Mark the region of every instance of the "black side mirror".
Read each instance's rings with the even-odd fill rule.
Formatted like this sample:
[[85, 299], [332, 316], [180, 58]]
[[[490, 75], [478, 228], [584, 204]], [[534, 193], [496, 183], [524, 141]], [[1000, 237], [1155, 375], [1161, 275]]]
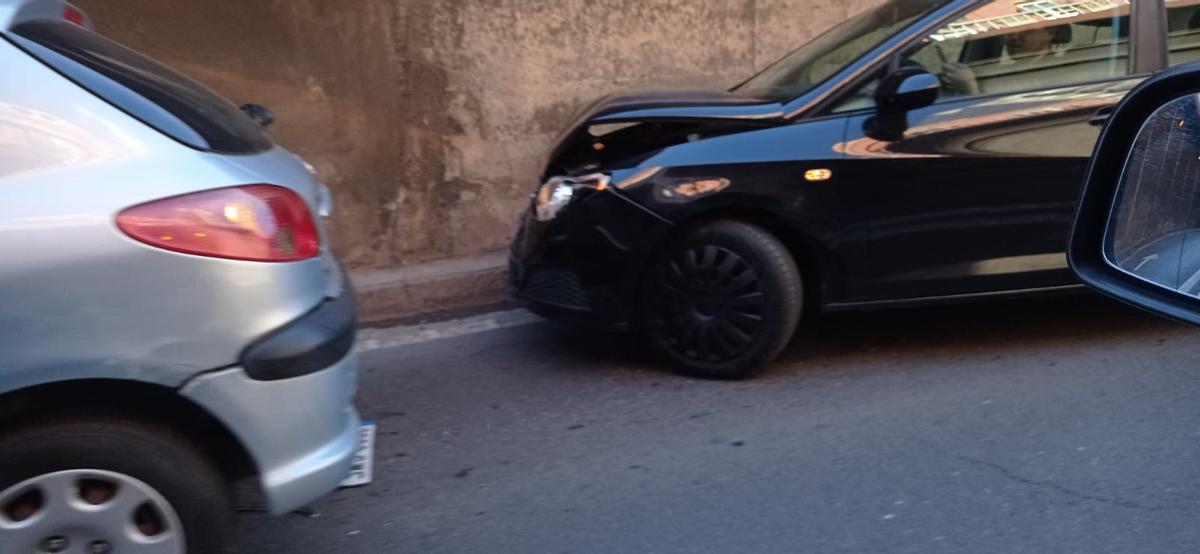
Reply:
[[269, 126], [274, 122], [275, 117], [272, 111], [264, 106], [257, 104], [249, 103], [241, 106], [240, 109], [264, 128]]
[[1192, 64], [1157, 74], [1134, 89], [1113, 112], [1093, 153], [1081, 196], [1069, 247], [1069, 258], [1073, 269], [1085, 283], [1109, 295], [1163, 316], [1200, 325], [1200, 65]]
[[908, 128], [907, 111], [927, 106], [933, 103], [937, 98], [942, 85], [938, 78], [919, 67], [906, 66], [898, 69], [882, 79], [875, 91], [876, 114], [865, 122], [864, 133], [877, 140], [890, 141], [901, 140]]
[[876, 89], [875, 94], [876, 105], [880, 112], [903, 112], [927, 106], [937, 100], [941, 87], [941, 82], [936, 76], [919, 67], [906, 66], [900, 68], [884, 77]]

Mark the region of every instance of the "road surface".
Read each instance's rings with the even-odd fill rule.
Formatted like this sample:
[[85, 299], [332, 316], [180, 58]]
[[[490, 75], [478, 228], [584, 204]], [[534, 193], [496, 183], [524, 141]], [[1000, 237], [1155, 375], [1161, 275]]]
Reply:
[[711, 382], [683, 378], [662, 370], [625, 342], [600, 335], [562, 335], [557, 326], [511, 312], [431, 329], [369, 330], [358, 406], [379, 425], [375, 483], [341, 491], [315, 504], [317, 517], [248, 518], [249, 552], [417, 552], [426, 553], [627, 552], [1200, 552], [1200, 333], [1087, 294], [1066, 298], [824, 317], [810, 322], [783, 358], [760, 377], [746, 382]]

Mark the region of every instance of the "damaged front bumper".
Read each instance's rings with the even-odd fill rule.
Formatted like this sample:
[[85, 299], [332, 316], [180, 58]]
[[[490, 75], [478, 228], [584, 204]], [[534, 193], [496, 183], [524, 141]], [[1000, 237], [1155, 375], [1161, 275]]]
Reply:
[[510, 250], [510, 279], [515, 296], [528, 304], [531, 310], [547, 317], [610, 327], [626, 327], [632, 321], [641, 271], [655, 238], [666, 234], [670, 227], [668, 222], [612, 192], [596, 193], [564, 210], [561, 215], [549, 221], [538, 221], [531, 208], [525, 215]]

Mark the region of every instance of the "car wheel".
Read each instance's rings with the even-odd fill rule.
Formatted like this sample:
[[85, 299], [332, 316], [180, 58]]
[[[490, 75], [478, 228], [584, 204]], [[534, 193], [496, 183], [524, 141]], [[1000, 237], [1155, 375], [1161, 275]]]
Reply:
[[745, 378], [777, 356], [792, 338], [801, 314], [803, 296], [801, 278], [795, 262], [784, 245], [772, 234], [757, 226], [735, 221], [718, 221], [695, 229], [668, 245], [651, 267], [643, 287], [642, 314], [643, 333], [651, 348], [686, 373], [706, 378], [729, 379]]
[[166, 428], [118, 419], [97, 418], [93, 421], [51, 423], [0, 434], [0, 538], [0, 552], [84, 552], [102, 554], [109, 552], [216, 553], [233, 552], [237, 540], [228, 484], [200, 450]]

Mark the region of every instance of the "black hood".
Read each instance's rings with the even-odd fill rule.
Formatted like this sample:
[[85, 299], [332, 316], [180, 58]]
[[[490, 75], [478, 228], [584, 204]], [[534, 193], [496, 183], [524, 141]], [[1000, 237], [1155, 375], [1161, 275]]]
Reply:
[[638, 91], [605, 97], [596, 103], [587, 115], [591, 118], [611, 119], [628, 115], [643, 117], [654, 117], [655, 113], [670, 117], [762, 117], [781, 117], [781, 108], [778, 103], [764, 99], [738, 95], [727, 91], [700, 89], [674, 89]]
[[[721, 134], [741, 128], [775, 123], [784, 119], [780, 103], [765, 99], [745, 96], [721, 90], [690, 89], [640, 91], [607, 96], [589, 105], [576, 114], [562, 134], [556, 140], [554, 149], [550, 157], [551, 171], [560, 171], [567, 168], [553, 166], [579, 166], [580, 156], [591, 158], [589, 145], [598, 142], [587, 131], [593, 125], [616, 123], [652, 123], [673, 129], [688, 129], [686, 134], [652, 132], [662, 136], [650, 137], [644, 136], [633, 142], [644, 143], [637, 150], [645, 150], [651, 146], [664, 147], [678, 142], [685, 136], [697, 131], [706, 136], [713, 127], [722, 129]], [[633, 147], [628, 138], [632, 133], [615, 133], [603, 138], [607, 149], [614, 140]], [[619, 148], [621, 152], [629, 153], [629, 148]], [[564, 157], [573, 161], [560, 164]]]
[[610, 95], [598, 100], [576, 114], [567, 130], [568, 134], [585, 123], [626, 121], [630, 120], [703, 119], [776, 119], [782, 117], [782, 107], [779, 103], [765, 99], [739, 95], [723, 90], [697, 89], [666, 89], [639, 91]]

